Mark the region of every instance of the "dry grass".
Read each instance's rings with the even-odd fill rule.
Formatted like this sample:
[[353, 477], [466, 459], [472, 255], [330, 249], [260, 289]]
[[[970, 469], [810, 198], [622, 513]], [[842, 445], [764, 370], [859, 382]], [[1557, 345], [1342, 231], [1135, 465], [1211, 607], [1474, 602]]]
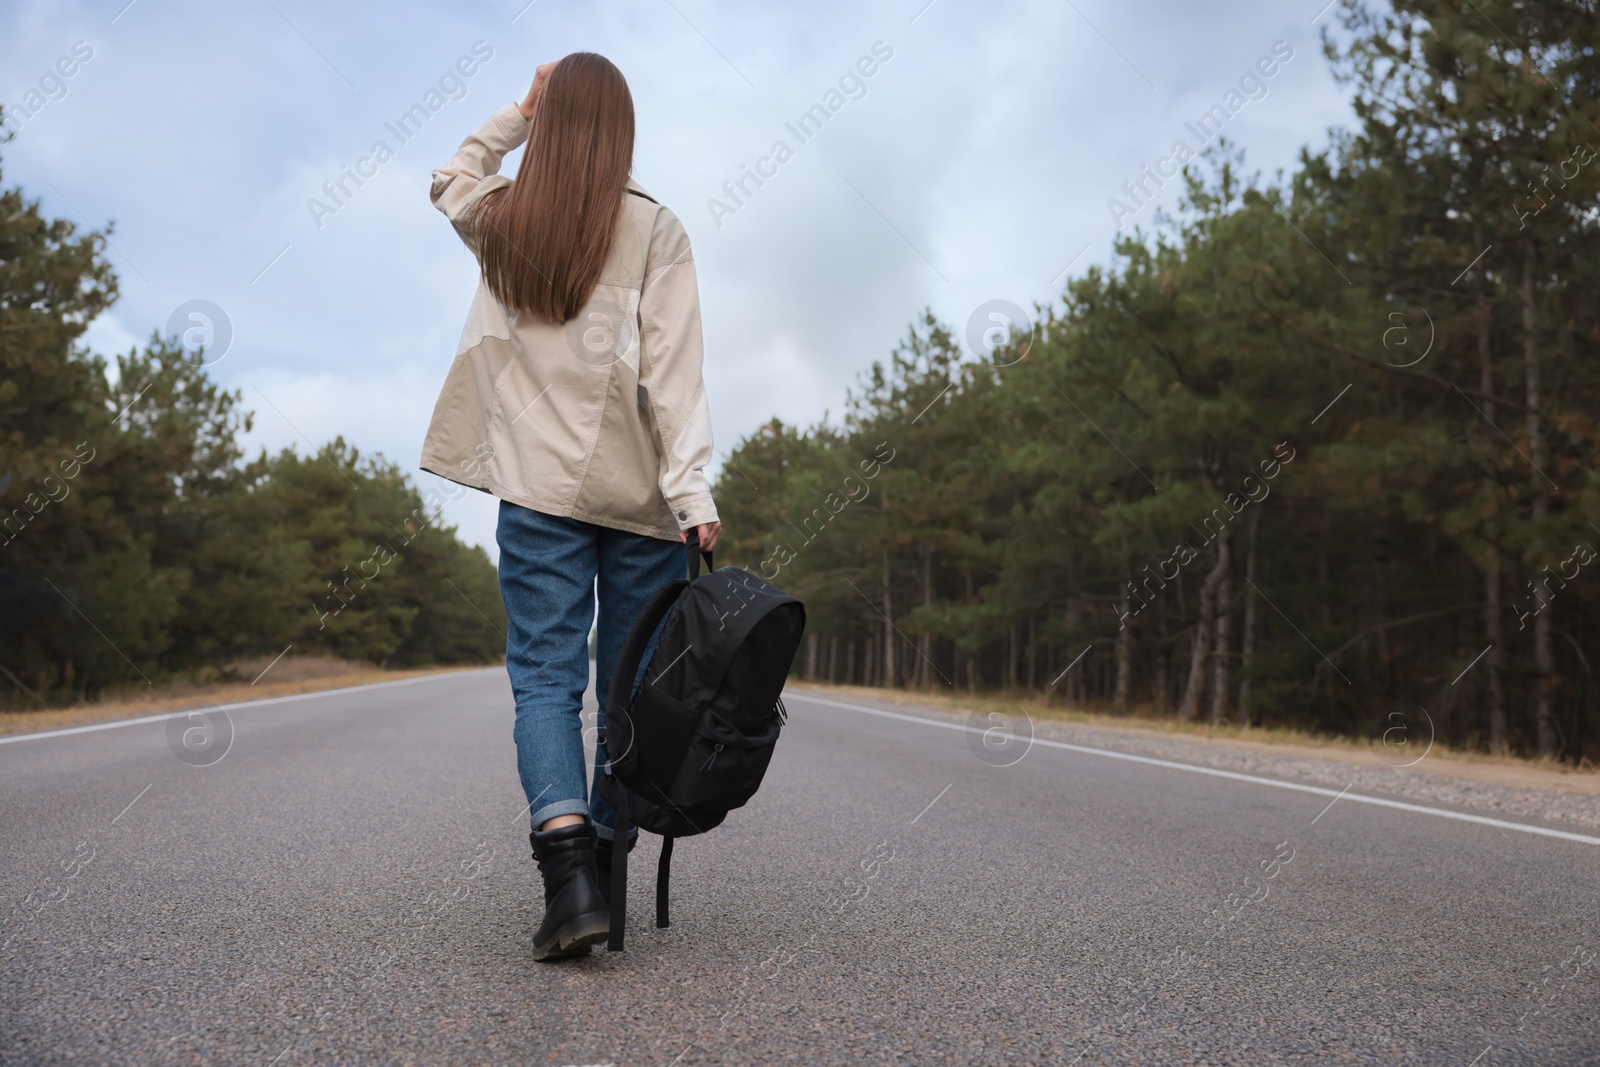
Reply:
[[[1394, 769], [1395, 748], [1384, 746], [1381, 738], [1357, 738], [1312, 733], [1283, 727], [1262, 727], [1202, 722], [1183, 723], [1169, 717], [1157, 717], [1150, 706], [1136, 707], [1131, 715], [1119, 716], [1096, 710], [1047, 705], [1034, 693], [967, 694], [959, 691], [908, 691], [808, 682], [803, 686], [880, 703], [966, 712], [1026, 713], [1034, 719], [1167, 734], [1236, 747], [1268, 749], [1278, 753], [1328, 759]], [[1448, 774], [1530, 788], [1549, 788], [1600, 795], [1600, 772], [1591, 764], [1576, 767], [1551, 760], [1491, 756], [1482, 752], [1450, 748], [1436, 741], [1421, 761], [1407, 770], [1428, 774]], [[1406, 725], [1422, 734], [1412, 736], [1419, 756], [1425, 746], [1425, 723], [1413, 722]]]
[[0, 711], [0, 735], [47, 730], [141, 717], [153, 714], [273, 698], [455, 671], [482, 669], [478, 667], [431, 667], [406, 670], [388, 670], [332, 657], [290, 655], [274, 664], [271, 657], [237, 661], [221, 671], [209, 671], [210, 679], [178, 681], [154, 687], [140, 687], [102, 696], [98, 699], [66, 707]]

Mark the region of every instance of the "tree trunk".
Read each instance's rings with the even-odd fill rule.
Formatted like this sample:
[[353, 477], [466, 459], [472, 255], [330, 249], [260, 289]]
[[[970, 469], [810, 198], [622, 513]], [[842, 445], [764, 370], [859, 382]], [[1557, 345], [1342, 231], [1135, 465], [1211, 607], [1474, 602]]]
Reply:
[[[925, 688], [931, 687], [931, 634], [925, 625], [923, 632], [918, 635], [918, 643], [921, 655], [917, 667], [918, 687]], [[930, 610], [934, 602], [932, 574], [932, 564], [933, 552], [930, 546], [924, 546], [922, 583], [923, 587], [923, 605]]]
[[[1487, 550], [1483, 571], [1484, 583], [1484, 633], [1489, 645], [1485, 668], [1487, 678], [1489, 745], [1492, 754], [1503, 755], [1509, 751], [1506, 702], [1503, 673], [1503, 648], [1502, 564], [1499, 542], [1499, 522], [1496, 514], [1486, 522], [1484, 532]], [[1498, 445], [1495, 427], [1496, 407], [1493, 399], [1495, 388], [1491, 342], [1492, 304], [1487, 294], [1480, 290], [1477, 296], [1477, 343], [1480, 365], [1479, 391], [1482, 395], [1486, 422], [1481, 431], [1489, 448]]]
[[1159, 596], [1158, 601], [1158, 614], [1159, 640], [1156, 656], [1153, 689], [1153, 700], [1157, 716], [1164, 716], [1169, 708], [1170, 671], [1173, 651], [1172, 645], [1168, 640], [1168, 621], [1164, 596]]
[[1190, 722], [1197, 716], [1206, 681], [1206, 668], [1209, 663], [1213, 637], [1213, 622], [1218, 586], [1227, 566], [1224, 544], [1219, 534], [1216, 559], [1211, 570], [1201, 584], [1199, 608], [1185, 688], [1180, 704], [1178, 717], [1181, 722]]
[[1120, 617], [1123, 622], [1117, 633], [1115, 649], [1116, 670], [1114, 696], [1114, 710], [1117, 715], [1122, 716], [1128, 713], [1132, 676], [1132, 626], [1128, 621], [1131, 608], [1129, 593], [1130, 582], [1124, 582], [1120, 597]]
[[1318, 576], [1323, 595], [1319, 600], [1321, 621], [1324, 627], [1332, 627], [1330, 602], [1331, 584], [1329, 562], [1327, 547], [1327, 527], [1329, 521], [1325, 515], [1323, 522], [1323, 535], [1318, 550]]
[[[968, 693], [976, 693], [976, 678], [974, 661], [975, 655], [970, 652], [965, 654], [963, 665]], [[963, 577], [965, 592], [965, 603], [970, 606], [974, 603], [974, 585], [972, 573], [964, 570]]]
[[[1541, 374], [1536, 338], [1535, 274], [1538, 266], [1537, 247], [1530, 238], [1524, 241], [1524, 260], [1522, 294], [1522, 319], [1526, 383], [1527, 424], [1530, 460], [1535, 470], [1530, 481], [1532, 492], [1532, 524], [1536, 532], [1542, 529], [1548, 516], [1550, 501], [1542, 470], [1546, 457], [1539, 407], [1541, 403]], [[1535, 619], [1535, 653], [1539, 676], [1536, 686], [1536, 724], [1538, 751], [1541, 756], [1554, 757], [1558, 746], [1550, 694], [1554, 684], [1553, 611], [1548, 605]]]
[[1036, 620], [1034, 616], [1030, 615], [1027, 625], [1026, 676], [1026, 687], [1030, 692], [1037, 688], [1037, 661]]
[[827, 680], [829, 684], [836, 684], [837, 680], [838, 652], [838, 636], [829, 636], [829, 648], [827, 660]]
[[[1491, 753], [1505, 756], [1509, 751], [1506, 699], [1501, 667], [1502, 661], [1501, 648], [1504, 642], [1503, 621], [1501, 559], [1498, 545], [1491, 544], [1484, 568], [1484, 633], [1490, 646], [1486, 658], [1488, 701], [1489, 745]], [[1497, 536], [1496, 524], [1491, 522], [1489, 532], [1491, 536]]]
[[856, 661], [856, 651], [857, 641], [852, 638], [847, 644], [845, 672], [845, 680], [847, 684], [856, 685], [855, 665]]
[[1221, 576], [1217, 580], [1214, 594], [1215, 624], [1215, 649], [1212, 661], [1212, 700], [1210, 717], [1212, 724], [1221, 724], [1226, 720], [1229, 691], [1229, 661], [1231, 657], [1231, 624], [1234, 606], [1231, 560], [1231, 527], [1227, 527], [1218, 535], [1217, 546]]
[[1017, 623], [1013, 621], [1008, 625], [1007, 644], [1007, 659], [1006, 682], [1008, 690], [1014, 691], [1018, 685], [1018, 674], [1020, 646]]
[[807, 647], [804, 676], [806, 680], [813, 681], [817, 678], [818, 641], [818, 634], [814, 632], [806, 636], [806, 643]]
[[[1245, 601], [1241, 653], [1241, 672], [1244, 676], [1239, 683], [1238, 700], [1238, 723], [1243, 726], [1249, 726], [1251, 722], [1251, 684], [1248, 675], [1256, 648], [1258, 623], [1257, 606], [1259, 597], [1253, 595], [1253, 587], [1250, 592], [1240, 591]], [[1249, 585], [1254, 586], [1257, 575], [1257, 535], [1261, 513], [1261, 505], [1256, 503], [1248, 524], [1248, 542], [1245, 575]]]
[[[1172, 681], [1177, 711], [1181, 722], [1183, 695], [1187, 688], [1189, 675], [1191, 674], [1195, 637], [1192, 633], [1187, 640], [1180, 639], [1174, 643], [1174, 676]], [[1180, 662], [1180, 652], [1182, 657]]]
[[[1089, 667], [1085, 666], [1081, 669], [1073, 669], [1067, 673], [1064, 695], [1066, 704], [1070, 707], [1081, 707], [1083, 703], [1083, 680]], [[1069, 641], [1074, 645], [1080, 638], [1080, 626], [1081, 610], [1080, 601], [1075, 597], [1068, 600], [1066, 615], [1066, 628]]]
[[882, 553], [882, 587], [884, 603], [883, 608], [884, 624], [883, 628], [882, 683], [886, 688], [896, 685], [895, 628], [894, 630], [889, 560], [889, 553], [886, 547]]

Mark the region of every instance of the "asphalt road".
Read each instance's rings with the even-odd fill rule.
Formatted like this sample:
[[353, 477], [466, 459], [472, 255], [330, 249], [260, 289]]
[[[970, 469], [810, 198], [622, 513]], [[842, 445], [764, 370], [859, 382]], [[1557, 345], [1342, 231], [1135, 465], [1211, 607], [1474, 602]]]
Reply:
[[806, 1063], [1266, 1063], [1571, 1064], [1600, 1062], [1600, 845], [1089, 752], [982, 735], [787, 694], [792, 716], [761, 794], [713, 834], [678, 844], [672, 928], [652, 928], [653, 837], [638, 851], [627, 952], [550, 965], [528, 959], [540, 898], [515, 771], [505, 676], [484, 671], [234, 708], [230, 744], [166, 720], [0, 743], [0, 915], [0, 1063], [146, 1064], [471, 1063], [660, 1065]]

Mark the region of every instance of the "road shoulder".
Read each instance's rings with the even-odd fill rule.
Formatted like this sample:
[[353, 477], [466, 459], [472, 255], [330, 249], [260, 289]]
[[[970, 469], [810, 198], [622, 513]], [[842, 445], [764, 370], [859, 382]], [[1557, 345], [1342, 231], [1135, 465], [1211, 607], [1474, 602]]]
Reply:
[[0, 711], [0, 737], [117, 722], [178, 711], [195, 710], [312, 693], [329, 692], [361, 686], [443, 674], [473, 672], [485, 669], [481, 664], [457, 667], [431, 667], [406, 670], [369, 669], [334, 675], [255, 685], [244, 683], [211, 686], [174, 693], [158, 690], [149, 697], [124, 699], [65, 707], [23, 711]]
[[[1068, 743], [1335, 788], [1350, 788], [1492, 816], [1533, 818], [1600, 830], [1600, 773], [1583, 770], [1566, 770], [1526, 761], [1490, 759], [1424, 749], [1420, 742], [1411, 749], [1287, 743], [1171, 732], [1154, 725], [1076, 721], [1028, 709], [980, 698], [970, 711], [959, 707], [959, 698], [854, 687], [791, 683], [786, 692], [984, 727], [996, 724], [1010, 731]], [[1010, 717], [1009, 721], [988, 718], [991, 712]]]

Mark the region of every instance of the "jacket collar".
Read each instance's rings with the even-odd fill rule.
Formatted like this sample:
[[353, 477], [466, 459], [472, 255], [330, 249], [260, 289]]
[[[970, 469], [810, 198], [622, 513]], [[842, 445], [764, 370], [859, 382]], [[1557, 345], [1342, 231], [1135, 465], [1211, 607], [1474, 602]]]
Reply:
[[654, 203], [660, 203], [656, 199], [644, 190], [630, 177], [627, 182], [626, 187], [627, 192], [637, 195]]

